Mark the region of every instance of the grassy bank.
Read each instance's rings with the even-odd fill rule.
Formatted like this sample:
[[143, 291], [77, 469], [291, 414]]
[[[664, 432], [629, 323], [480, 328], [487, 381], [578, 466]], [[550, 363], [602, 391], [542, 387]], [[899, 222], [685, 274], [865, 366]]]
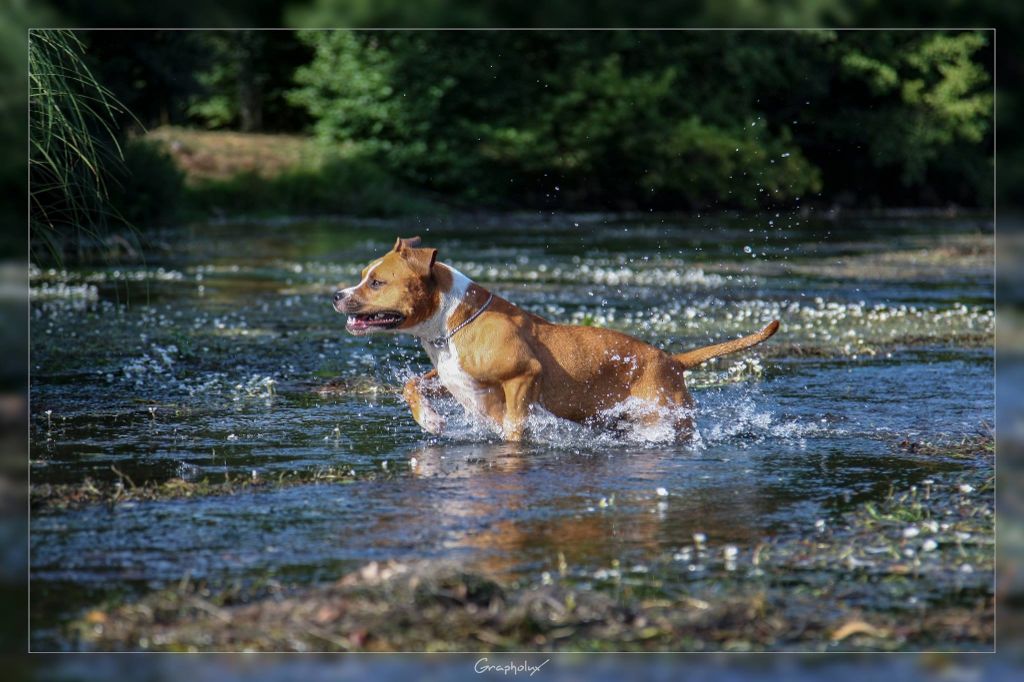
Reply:
[[[164, 191], [144, 190], [120, 193], [121, 210], [143, 229], [147, 222], [244, 215], [251, 216], [335, 214], [378, 217], [391, 217], [440, 211], [439, 203], [402, 185], [353, 146], [325, 147], [312, 138], [282, 134], [255, 134], [160, 127], [131, 142], [128, 155], [130, 181], [138, 186], [163, 187]], [[166, 200], [166, 184], [180, 182], [180, 203], [170, 212]], [[154, 198], [160, 203], [148, 205]]]

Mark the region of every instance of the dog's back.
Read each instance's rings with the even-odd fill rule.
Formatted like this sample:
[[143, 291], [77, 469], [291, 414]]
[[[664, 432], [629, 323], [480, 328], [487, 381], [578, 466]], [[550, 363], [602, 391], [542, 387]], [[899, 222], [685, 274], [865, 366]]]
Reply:
[[557, 416], [580, 421], [613, 407], [632, 397], [650, 400], [668, 399], [678, 404], [689, 405], [689, 397], [685, 392], [682, 369], [667, 353], [628, 335], [609, 329], [584, 326], [548, 324], [538, 324], [527, 338], [545, 369], [541, 382], [540, 397], [545, 408]]

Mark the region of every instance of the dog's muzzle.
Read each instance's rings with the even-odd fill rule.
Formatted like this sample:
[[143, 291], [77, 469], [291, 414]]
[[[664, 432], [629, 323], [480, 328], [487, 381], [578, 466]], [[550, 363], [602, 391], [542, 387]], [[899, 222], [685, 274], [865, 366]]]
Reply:
[[332, 300], [334, 309], [340, 313], [352, 312], [349, 308], [351, 305], [351, 298], [349, 293], [345, 290], [338, 290], [333, 295]]

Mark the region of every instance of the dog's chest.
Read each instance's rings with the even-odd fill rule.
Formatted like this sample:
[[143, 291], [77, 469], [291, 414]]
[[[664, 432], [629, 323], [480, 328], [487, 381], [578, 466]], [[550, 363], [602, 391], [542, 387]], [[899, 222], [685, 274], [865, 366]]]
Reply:
[[450, 345], [440, 349], [424, 344], [438, 373], [438, 377], [441, 383], [452, 395], [458, 403], [468, 410], [478, 412], [482, 411], [481, 398], [486, 389], [463, 370], [459, 362], [457, 351]]

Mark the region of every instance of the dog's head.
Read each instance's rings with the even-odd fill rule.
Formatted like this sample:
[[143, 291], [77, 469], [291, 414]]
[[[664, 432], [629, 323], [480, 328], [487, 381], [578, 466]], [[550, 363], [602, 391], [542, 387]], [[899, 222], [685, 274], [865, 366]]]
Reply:
[[408, 239], [398, 238], [392, 250], [384, 256], [373, 261], [363, 269], [361, 281], [357, 285], [336, 291], [333, 296], [333, 304], [336, 311], [347, 315], [346, 329], [355, 336], [375, 332], [395, 332], [414, 327], [432, 316], [440, 303], [439, 283], [434, 275], [437, 250], [432, 248], [416, 248], [420, 242], [419, 236]]

